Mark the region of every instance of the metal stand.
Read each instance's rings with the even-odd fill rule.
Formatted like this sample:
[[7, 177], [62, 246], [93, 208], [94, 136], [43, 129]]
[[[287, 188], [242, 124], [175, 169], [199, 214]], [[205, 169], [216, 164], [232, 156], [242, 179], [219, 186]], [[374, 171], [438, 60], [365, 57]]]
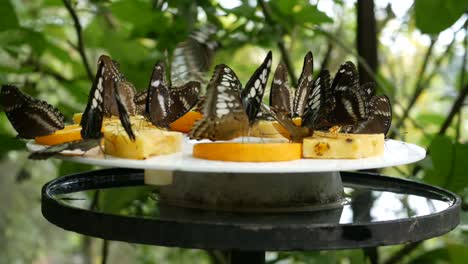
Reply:
[[[460, 198], [448, 191], [432, 186], [395, 178], [382, 176], [375, 174], [342, 172], [341, 176], [345, 192], [350, 200], [341, 207], [317, 211], [289, 213], [271, 213], [247, 212], [239, 213], [183, 208], [170, 205], [155, 205], [158, 213], [147, 215], [111, 214], [99, 210], [93, 211], [87, 209], [87, 202], [80, 197], [87, 197], [81, 192], [99, 190], [103, 192], [111, 188], [115, 191], [144, 186], [144, 170], [124, 169], [108, 169], [94, 171], [58, 178], [44, 185], [42, 192], [42, 213], [50, 222], [67, 230], [104, 239], [172, 247], [195, 248], [230, 252], [230, 263], [264, 263], [264, 251], [273, 251], [328, 250], [369, 247], [398, 244], [423, 240], [445, 234], [457, 226], [459, 222]], [[354, 203], [353, 195], [365, 193], [374, 200], [368, 203]], [[399, 205], [402, 209], [393, 213]], [[365, 214], [372, 217], [359, 217]]]

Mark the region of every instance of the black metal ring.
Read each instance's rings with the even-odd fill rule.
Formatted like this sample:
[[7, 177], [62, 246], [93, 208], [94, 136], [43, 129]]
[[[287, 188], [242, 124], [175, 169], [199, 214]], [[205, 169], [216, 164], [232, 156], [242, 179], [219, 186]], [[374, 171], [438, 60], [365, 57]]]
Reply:
[[422, 240], [441, 235], [453, 229], [459, 224], [460, 198], [448, 191], [432, 186], [401, 179], [365, 173], [349, 172], [341, 172], [344, 186], [358, 186], [404, 193], [409, 190], [413, 193], [430, 198], [444, 200], [451, 205], [444, 210], [433, 214], [390, 221], [346, 224], [331, 223], [323, 224], [306, 223], [296, 224], [270, 224], [249, 222], [241, 223], [194, 221], [182, 218], [164, 219], [139, 218], [128, 216], [114, 215], [72, 207], [55, 199], [56, 195], [88, 190], [122, 187], [139, 186], [144, 184], [143, 170], [129, 169], [102, 169], [58, 178], [44, 185], [42, 192], [42, 212], [45, 218], [54, 224], [67, 230], [105, 239], [155, 245], [191, 248], [233, 250], [267, 250], [280, 251], [357, 248], [397, 244]]

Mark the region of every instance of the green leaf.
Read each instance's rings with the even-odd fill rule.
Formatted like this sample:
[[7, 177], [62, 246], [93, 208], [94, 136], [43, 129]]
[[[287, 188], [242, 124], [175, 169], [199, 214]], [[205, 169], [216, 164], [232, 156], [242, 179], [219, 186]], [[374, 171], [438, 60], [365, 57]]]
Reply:
[[39, 32], [26, 28], [16, 28], [18, 29], [13, 29], [1, 32], [0, 33], [0, 42], [2, 46], [9, 47], [13, 47], [17, 48], [19, 46], [26, 44], [30, 46], [35, 53], [39, 55], [43, 53], [47, 45], [47, 42], [43, 34]]
[[449, 136], [436, 136], [432, 142], [429, 148], [430, 154], [430, 158], [432, 162], [432, 169], [427, 169], [424, 179], [427, 183], [443, 187], [446, 185], [448, 177], [451, 173], [453, 154], [454, 150], [452, 140]]
[[438, 248], [428, 251], [427, 251], [417, 257], [413, 259], [408, 263], [413, 264], [417, 264], [436, 263], [447, 263], [446, 261], [450, 260], [449, 259], [449, 253], [447, 249], [448, 248]]
[[415, 0], [415, 17], [416, 27], [421, 30], [422, 33], [432, 34], [436, 34], [446, 29], [452, 25], [461, 17], [463, 13], [467, 11], [468, 5], [468, 1], [464, 0]]
[[454, 149], [454, 157], [452, 174], [450, 176], [445, 187], [450, 190], [456, 192], [461, 192], [464, 188], [468, 187], [468, 176], [467, 178], [468, 166], [467, 158], [468, 156], [468, 144], [456, 143]]
[[16, 13], [13, 6], [9, 0], [3, 0], [1, 1], [0, 2], [0, 31], [17, 28], [19, 27], [19, 25]]
[[451, 244], [449, 245], [448, 246], [448, 251], [450, 259], [450, 263], [455, 264], [465, 264], [468, 259], [468, 248], [466, 245], [456, 244]]
[[425, 126], [428, 125], [435, 125], [437, 126], [443, 123], [446, 118], [446, 116], [435, 113], [425, 113], [418, 115], [416, 119], [418, 123]]
[[319, 10], [316, 6], [310, 5], [306, 6], [298, 11], [295, 15], [296, 19], [298, 23], [306, 24], [307, 23], [316, 24], [329, 23], [333, 22], [333, 19], [331, 18], [325, 13]]

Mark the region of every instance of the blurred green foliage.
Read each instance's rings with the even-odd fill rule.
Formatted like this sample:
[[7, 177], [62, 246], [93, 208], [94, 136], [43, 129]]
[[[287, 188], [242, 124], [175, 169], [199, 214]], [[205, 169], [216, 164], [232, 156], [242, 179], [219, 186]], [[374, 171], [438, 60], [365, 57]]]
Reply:
[[[81, 24], [84, 49], [92, 71], [96, 70], [95, 63], [100, 54], [108, 54], [120, 63], [122, 71], [139, 90], [146, 89], [153, 65], [167, 53], [171, 57], [175, 46], [186, 38], [197, 27], [209, 23], [218, 27], [217, 38], [222, 46], [215, 56], [215, 63], [226, 63], [234, 69], [244, 84], [269, 49], [273, 50], [275, 66], [281, 56], [278, 43], [284, 43], [297, 75], [301, 69], [303, 55], [310, 49], [314, 54], [316, 73], [324, 60], [329, 60], [325, 66], [333, 72], [345, 60], [357, 61], [355, 46], [356, 30], [355, 1], [340, 1], [272, 0], [267, 2], [272, 16], [267, 20], [257, 1], [173, 0], [72, 0], [71, 5]], [[384, 173], [422, 181], [443, 187], [465, 196], [468, 183], [468, 154], [466, 109], [461, 107], [446, 133], [437, 134], [455, 100], [467, 84], [466, 67], [466, 30], [463, 26], [468, 8], [468, 0], [415, 0], [411, 6], [398, 1], [389, 2], [376, 0], [379, 44], [379, 68], [376, 76], [379, 92], [386, 91], [394, 105], [394, 122], [400, 117], [414, 92], [419, 78], [424, 81], [423, 91], [401, 126], [392, 128], [396, 138], [428, 147], [430, 154], [426, 160], [418, 164], [386, 169]], [[83, 110], [91, 84], [79, 52], [76, 25], [64, 4], [65, 0], [1, 0], [0, 5], [0, 83], [13, 83], [32, 96], [43, 99], [56, 106], [71, 120], [72, 114]], [[2, 112], [0, 116], [0, 168], [5, 172], [0, 179], [0, 263], [64, 263], [75, 257], [85, 258], [81, 236], [55, 229], [42, 218], [39, 212], [39, 191], [42, 184], [54, 177], [95, 168], [90, 166], [54, 160], [40, 163], [27, 160], [23, 142], [14, 138], [15, 133]], [[466, 225], [468, 216], [463, 212], [461, 228], [441, 238], [432, 239], [403, 258], [404, 263], [463, 263], [468, 258]], [[210, 257], [202, 251], [160, 248], [111, 243], [111, 263], [122, 263], [134, 261], [141, 263], [188, 262], [196, 259], [201, 263], [210, 263]], [[268, 254], [270, 263], [360, 263], [366, 261], [362, 250], [333, 252], [273, 253]], [[110, 212], [124, 212], [128, 210], [147, 210], [148, 190], [135, 189], [123, 197], [107, 192], [99, 199], [99, 206]], [[435, 41], [425, 72], [419, 69], [429, 45], [429, 36]], [[387, 259], [400, 250], [401, 246], [379, 248], [381, 259]], [[96, 252], [100, 242], [95, 241], [90, 245]]]

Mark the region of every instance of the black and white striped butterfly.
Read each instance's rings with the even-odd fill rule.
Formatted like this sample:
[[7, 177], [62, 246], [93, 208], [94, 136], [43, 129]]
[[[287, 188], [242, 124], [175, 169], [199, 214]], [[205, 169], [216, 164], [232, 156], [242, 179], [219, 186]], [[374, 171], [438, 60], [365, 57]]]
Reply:
[[367, 120], [369, 109], [370, 94], [367, 94], [368, 89], [360, 89], [364, 88], [359, 85], [359, 77], [355, 66], [352, 62], [348, 61], [341, 65], [333, 80], [330, 93], [325, 93], [332, 96], [335, 104], [333, 108], [329, 113], [327, 117], [315, 121], [317, 128], [328, 128], [334, 126], [338, 126], [355, 125], [360, 122]]
[[328, 70], [322, 70], [314, 82], [312, 89], [309, 94], [307, 100], [307, 108], [303, 116], [302, 121], [302, 126], [310, 128], [315, 130], [319, 128], [318, 123], [319, 125], [320, 121], [326, 119], [335, 107], [336, 103], [335, 99], [332, 94], [332, 91], [330, 87], [330, 75]]
[[21, 92], [16, 86], [10, 85], [3, 85], [1, 89], [0, 98], [0, 102], [3, 107], [8, 119], [18, 134], [19, 138], [31, 139], [39, 136], [43, 136], [51, 134], [64, 127], [64, 117], [60, 111], [56, 108], [44, 101], [33, 98]]
[[348, 133], [367, 134], [377, 134], [381, 133], [386, 134], [390, 128], [391, 124], [392, 116], [392, 111], [390, 102], [388, 98], [384, 94], [379, 96], [374, 96], [370, 99], [369, 108], [369, 114], [367, 120], [359, 123], [353, 126], [348, 126], [342, 129]]
[[177, 87], [169, 87], [165, 79], [166, 73], [164, 63], [160, 62], [155, 65], [147, 93], [146, 108], [146, 115], [153, 124], [159, 127], [169, 127], [169, 124], [176, 120], [192, 109], [195, 104], [197, 103], [200, 90], [200, 83], [196, 81], [191, 81]]
[[215, 67], [214, 73], [208, 84], [206, 97], [202, 107], [203, 118], [195, 123], [189, 134], [189, 138], [198, 140], [205, 139], [209, 139], [213, 141], [220, 140], [229, 140], [246, 134], [249, 124], [249, 119], [244, 109], [240, 96], [241, 84], [233, 70], [226, 65], [220, 64]]
[[247, 83], [244, 89], [242, 89], [241, 96], [243, 105], [246, 112], [248, 116], [250, 125], [252, 125], [257, 119], [258, 115], [265, 91], [270, 72], [272, 61], [272, 54], [270, 50], [265, 58], [263, 62], [256, 70]]
[[211, 66], [212, 60], [216, 51], [220, 44], [214, 39], [217, 31], [216, 27], [210, 24], [204, 26], [199, 29], [192, 32], [186, 40], [177, 45], [174, 51], [174, 58], [171, 65], [171, 77], [173, 84], [180, 85], [190, 80], [195, 80], [204, 83], [205, 81], [204, 74]]
[[287, 113], [292, 117], [302, 117], [307, 110], [307, 100], [313, 84], [313, 56], [310, 51], [305, 55], [304, 59], [302, 71], [299, 79], [297, 88], [295, 91], [293, 99], [292, 97], [292, 93], [289, 88], [287, 70], [286, 66], [282, 63], [278, 65], [275, 71], [270, 93], [270, 106], [277, 111], [282, 111]]

